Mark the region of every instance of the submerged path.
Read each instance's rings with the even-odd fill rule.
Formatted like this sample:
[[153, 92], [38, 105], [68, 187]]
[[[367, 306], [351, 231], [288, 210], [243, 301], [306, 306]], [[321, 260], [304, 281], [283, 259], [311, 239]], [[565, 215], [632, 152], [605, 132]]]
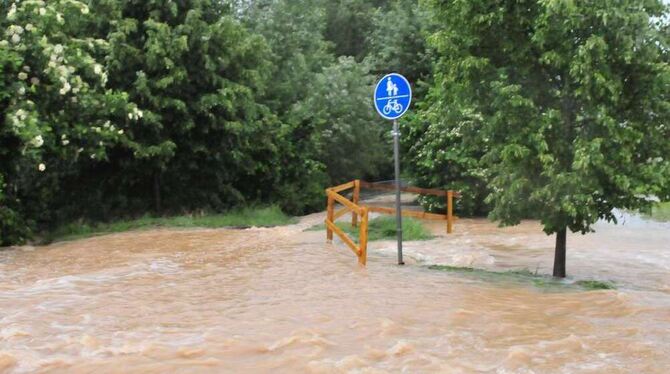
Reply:
[[[159, 230], [118, 234], [36, 248], [24, 247], [0, 252], [0, 372], [204, 372], [396, 372], [404, 370], [409, 372], [558, 373], [625, 373], [629, 372], [668, 373], [670, 361], [670, 226], [629, 217], [625, 226], [600, 225], [597, 234], [569, 236], [568, 272], [576, 277], [613, 280], [620, 289], [587, 292], [571, 288], [546, 289], [527, 284], [502, 281], [498, 282], [426, 269], [426, 264], [446, 264], [499, 270], [525, 268], [547, 273], [551, 264], [553, 239], [545, 236], [534, 221], [504, 231], [483, 220], [460, 220], [455, 235], [406, 244], [408, 266], [394, 266], [394, 242], [372, 242], [367, 270], [357, 266], [354, 256], [343, 245], [324, 243], [324, 232], [302, 231], [323, 219], [322, 214], [304, 217], [298, 225], [265, 229], [233, 230]], [[441, 233], [444, 227], [434, 226], [435, 233]]]

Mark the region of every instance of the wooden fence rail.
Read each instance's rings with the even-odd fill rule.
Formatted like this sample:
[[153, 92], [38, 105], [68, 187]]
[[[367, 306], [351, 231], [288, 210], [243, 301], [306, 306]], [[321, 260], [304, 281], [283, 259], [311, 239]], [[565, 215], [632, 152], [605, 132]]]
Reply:
[[[386, 191], [395, 191], [395, 186], [376, 184], [358, 180], [326, 189], [327, 199], [327, 217], [325, 221], [328, 241], [332, 241], [334, 232], [357, 256], [360, 264], [365, 266], [367, 261], [368, 225], [370, 212], [395, 215], [396, 210], [392, 208], [361, 206], [359, 202], [361, 188]], [[439, 220], [447, 220], [447, 233], [452, 233], [454, 222], [459, 218], [453, 215], [453, 199], [461, 196], [459, 192], [448, 190], [429, 189], [414, 187], [402, 187], [400, 191], [418, 194], [444, 196], [446, 200], [446, 214], [429, 213], [402, 209], [402, 215], [424, 219]], [[358, 221], [360, 216], [358, 245], [334, 222], [349, 212], [352, 214], [351, 223], [353, 227], [359, 226]], [[352, 200], [348, 199], [340, 193], [353, 188]], [[338, 210], [335, 210], [335, 202], [344, 206]]]
[[[337, 190], [342, 191], [354, 187], [353, 181], [351, 186], [346, 188], [339, 188], [350, 184], [343, 185], [333, 189], [329, 188], [326, 191], [328, 197], [327, 216], [325, 221], [327, 233], [327, 240], [332, 241], [334, 232], [357, 256], [360, 264], [365, 266], [367, 261], [368, 221], [369, 211], [367, 207], [361, 207], [339, 194]], [[353, 240], [349, 238], [347, 234], [335, 224], [335, 220], [348, 212], [351, 211], [353, 216], [352, 220], [357, 221], [358, 216], [361, 216], [361, 223], [359, 229], [359, 242], [357, 246]], [[345, 206], [335, 213], [334, 207], [335, 201]]]

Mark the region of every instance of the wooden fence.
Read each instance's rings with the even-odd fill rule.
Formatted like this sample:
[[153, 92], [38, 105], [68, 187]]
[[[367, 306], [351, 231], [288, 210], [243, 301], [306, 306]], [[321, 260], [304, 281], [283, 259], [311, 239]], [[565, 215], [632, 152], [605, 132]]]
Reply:
[[[365, 206], [359, 204], [361, 188], [384, 191], [395, 191], [395, 185], [375, 184], [359, 180], [355, 180], [344, 184], [326, 189], [327, 199], [327, 217], [325, 221], [328, 241], [332, 241], [334, 233], [356, 254], [361, 265], [366, 265], [367, 257], [368, 230], [369, 212], [396, 215], [396, 210], [392, 208]], [[446, 210], [445, 214], [428, 213], [402, 209], [402, 215], [416, 218], [446, 221], [446, 230], [448, 234], [452, 233], [454, 223], [458, 218], [453, 213], [453, 199], [461, 196], [459, 192], [448, 190], [429, 189], [414, 187], [401, 187], [401, 191], [411, 193], [427, 195], [444, 196], [446, 200]], [[360, 221], [358, 245], [341, 229], [335, 224], [336, 220], [350, 212], [352, 213], [351, 223], [353, 227], [358, 226]], [[351, 201], [340, 193], [342, 192], [353, 189]], [[335, 203], [342, 204], [342, 208], [335, 210]]]

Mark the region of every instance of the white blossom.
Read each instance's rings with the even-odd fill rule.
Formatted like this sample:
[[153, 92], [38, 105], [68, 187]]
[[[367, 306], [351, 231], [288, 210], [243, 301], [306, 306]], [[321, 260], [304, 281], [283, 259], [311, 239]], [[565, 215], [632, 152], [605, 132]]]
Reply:
[[102, 66], [99, 64], [95, 64], [94, 67], [94, 73], [98, 75], [102, 74]]
[[21, 86], [18, 91], [19, 95], [23, 96], [25, 93], [25, 87], [23, 86]]
[[34, 77], [30, 79], [31, 84], [37, 86], [35, 85], [39, 85], [40, 81], [39, 79], [40, 78]]
[[17, 34], [13, 34], [15, 35], [12, 35], [11, 41], [15, 44], [19, 43], [21, 40], [20, 36]]
[[26, 80], [28, 77], [26, 73], [25, 72], [21, 72], [18, 74], [18, 78], [21, 80]]
[[66, 140], [62, 140], [62, 144], [63, 146], [67, 146], [70, 142], [69, 140], [65, 139]]
[[38, 170], [41, 172], [44, 172], [46, 169], [46, 165], [44, 163], [40, 163], [38, 166]]
[[28, 25], [27, 23], [25, 29], [30, 32], [30, 31], [34, 30], [34, 26], [32, 24], [28, 23]]
[[8, 29], [8, 33], [11, 35], [18, 34], [18, 35], [22, 34], [24, 30], [22, 26], [18, 25], [10, 25]]
[[54, 47], [54, 51], [56, 54], [60, 54], [63, 53], [64, 48], [63, 47], [61, 44], [56, 44]]
[[65, 82], [63, 87], [61, 88], [59, 92], [61, 95], [65, 95], [66, 94], [71, 90], [71, 85], [67, 82]]
[[43, 16], [46, 14], [46, 9], [44, 8], [39, 8], [39, 13], [42, 17]]
[[12, 20], [14, 18], [16, 11], [16, 4], [12, 4], [12, 5], [9, 10], [7, 14], [7, 18], [8, 20]]
[[30, 141], [30, 144], [37, 148], [41, 147], [44, 143], [44, 141], [41, 135], [38, 135]]
[[118, 132], [119, 135], [123, 135], [124, 134], [124, 130], [122, 129], [121, 128]]

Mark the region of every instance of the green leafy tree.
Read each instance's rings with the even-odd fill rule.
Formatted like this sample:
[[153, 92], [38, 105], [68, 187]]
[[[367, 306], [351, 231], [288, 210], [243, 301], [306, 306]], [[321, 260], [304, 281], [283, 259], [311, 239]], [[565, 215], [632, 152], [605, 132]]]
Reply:
[[320, 1], [308, 0], [269, 0], [253, 2], [242, 8], [243, 20], [256, 32], [262, 35], [266, 40], [272, 52], [268, 57], [272, 62], [271, 86], [266, 92], [266, 102], [283, 120], [293, 104], [304, 99], [307, 94], [305, 88], [323, 68], [333, 63], [335, 59], [329, 51], [331, 44], [324, 39], [323, 35], [325, 31], [325, 15], [324, 4]]
[[324, 37], [333, 44], [333, 51], [336, 56], [350, 56], [355, 57], [359, 62], [369, 54], [367, 39], [373, 29], [374, 25], [373, 21], [376, 10], [380, 7], [386, 5], [389, 0], [332, 0], [325, 2], [326, 22], [326, 28], [324, 32]]
[[110, 22], [100, 28], [107, 29], [111, 52], [108, 58], [111, 86], [129, 93], [131, 99], [140, 106], [138, 125], [129, 130], [128, 152], [121, 148], [114, 154], [113, 167], [101, 172], [116, 183], [108, 183], [112, 196], [138, 196], [140, 201], [124, 199], [124, 208], [147, 210], [146, 203], [152, 200], [154, 211], [172, 211], [202, 209], [220, 210], [235, 205], [269, 198], [279, 171], [276, 144], [280, 127], [276, 118], [260, 101], [270, 76], [269, 50], [263, 38], [250, 32], [231, 14], [229, 6], [215, 0], [194, 0], [175, 2], [118, 1], [110, 13]]
[[490, 217], [506, 225], [514, 225], [527, 216], [539, 218], [547, 234], [556, 234], [554, 276], [565, 277], [566, 231], [589, 233], [597, 219], [616, 221], [613, 208], [636, 209], [647, 207], [652, 197], [668, 198], [670, 193], [670, 68], [668, 64], [668, 33], [661, 23], [668, 10], [660, 1], [533, 1], [501, 2], [490, 0], [445, 2], [434, 0], [429, 2], [441, 27], [430, 39], [441, 56], [436, 68], [433, 104], [438, 108], [426, 108], [427, 112], [441, 113], [452, 122], [448, 127], [459, 132], [427, 148], [435, 152], [461, 146], [470, 149], [470, 154], [482, 154], [481, 163], [491, 191], [488, 200], [492, 207]]
[[263, 0], [261, 1], [245, 1], [237, 5], [237, 13], [247, 26], [264, 37], [272, 50], [267, 57], [271, 62], [270, 82], [262, 100], [281, 121], [281, 135], [277, 136], [281, 177], [274, 183], [275, 189], [273, 199], [280, 202], [283, 209], [291, 213], [298, 214], [323, 208], [323, 190], [328, 183], [328, 175], [325, 165], [319, 161], [321, 151], [315, 141], [315, 126], [310, 123], [297, 121], [292, 113], [293, 107], [307, 100], [309, 93], [308, 87], [325, 68], [335, 60], [330, 50], [331, 44], [324, 40], [325, 14], [322, 1], [304, 0]]
[[295, 105], [292, 112], [293, 122], [311, 127], [311, 140], [319, 151], [316, 158], [326, 166], [332, 183], [338, 183], [358, 178], [375, 177], [379, 175], [387, 161], [388, 148], [383, 135], [385, 128], [372, 107], [370, 96], [373, 89], [373, 78], [365, 64], [358, 63], [351, 57], [341, 57], [337, 63], [324, 69], [323, 73], [317, 75], [308, 88], [309, 95], [306, 100]]
[[370, 64], [373, 72], [377, 74], [385, 74], [389, 72], [400, 72], [411, 82], [415, 84], [422, 80], [429, 78], [432, 66], [432, 58], [427, 43], [427, 34], [433, 29], [427, 9], [419, 5], [417, 0], [394, 0], [386, 7], [377, 8], [372, 19], [372, 25], [366, 40], [367, 52], [366, 61]]

